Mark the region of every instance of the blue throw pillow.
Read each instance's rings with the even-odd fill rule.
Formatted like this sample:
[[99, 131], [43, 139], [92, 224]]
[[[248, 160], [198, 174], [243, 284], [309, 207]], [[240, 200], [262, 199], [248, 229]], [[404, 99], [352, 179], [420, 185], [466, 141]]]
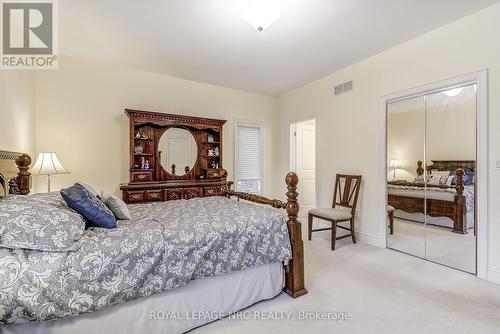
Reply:
[[68, 206], [80, 214], [86, 219], [90, 226], [94, 226], [104, 228], [116, 228], [117, 224], [116, 218], [106, 205], [98, 198], [90, 193], [86, 188], [79, 184], [76, 184], [71, 187], [60, 191], [61, 195]]

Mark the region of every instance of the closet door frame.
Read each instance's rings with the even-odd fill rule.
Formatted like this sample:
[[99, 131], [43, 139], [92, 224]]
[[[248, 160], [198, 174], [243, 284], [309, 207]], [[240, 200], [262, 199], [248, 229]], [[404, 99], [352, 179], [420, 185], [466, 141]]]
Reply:
[[488, 73], [486, 69], [479, 71], [459, 76], [395, 93], [383, 96], [380, 101], [380, 121], [381, 136], [379, 149], [380, 153], [379, 168], [379, 193], [383, 195], [378, 202], [379, 214], [379, 225], [378, 246], [387, 249], [387, 124], [387, 107], [389, 103], [434, 93], [461, 86], [473, 84], [477, 84], [477, 97], [476, 120], [477, 124], [476, 135], [477, 172], [476, 181], [476, 202], [477, 216], [476, 255], [477, 277], [488, 280], [488, 98], [487, 94], [488, 90]]

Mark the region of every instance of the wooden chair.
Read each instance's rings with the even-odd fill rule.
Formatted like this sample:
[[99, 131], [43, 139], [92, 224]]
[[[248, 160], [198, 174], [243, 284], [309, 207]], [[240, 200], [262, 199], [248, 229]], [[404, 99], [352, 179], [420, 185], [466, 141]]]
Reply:
[[[312, 240], [312, 232], [328, 230], [331, 230], [331, 249], [335, 251], [335, 246], [336, 240], [342, 239], [351, 236], [353, 243], [356, 243], [355, 227], [354, 223], [355, 219], [355, 215], [362, 175], [349, 175], [337, 174], [336, 177], [332, 208], [321, 208], [313, 209], [308, 212], [308, 240]], [[329, 221], [333, 225], [329, 228], [312, 229], [313, 221], [313, 217]], [[348, 230], [352, 233], [340, 237], [336, 237], [337, 227], [343, 229]], [[348, 221], [350, 222], [350, 228], [338, 225], [339, 223]]]

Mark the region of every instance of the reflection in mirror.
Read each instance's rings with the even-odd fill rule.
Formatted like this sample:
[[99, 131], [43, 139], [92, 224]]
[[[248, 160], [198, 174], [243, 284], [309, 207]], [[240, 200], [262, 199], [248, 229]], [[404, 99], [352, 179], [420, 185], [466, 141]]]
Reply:
[[423, 171], [418, 170], [417, 161], [424, 161], [425, 135], [425, 97], [417, 97], [387, 104], [387, 148], [388, 212], [388, 247], [394, 249], [420, 257], [425, 257], [425, 211], [424, 188], [413, 188], [412, 184], [423, 180]]
[[[426, 137], [426, 163], [431, 177], [427, 190], [428, 204], [426, 222], [426, 258], [430, 260], [472, 273], [476, 272], [475, 206], [476, 133], [476, 85], [470, 85], [427, 95]], [[463, 189], [458, 187], [453, 179], [459, 168], [465, 171]], [[436, 210], [438, 204], [442, 208]]]
[[387, 176], [388, 184], [387, 221], [387, 247], [471, 273], [476, 273], [476, 223], [475, 216], [476, 170], [476, 109], [477, 105], [476, 84], [466, 86], [454, 87], [391, 103], [387, 107]]
[[160, 139], [158, 149], [160, 157], [160, 161], [163, 168], [169, 173], [173, 175], [182, 176], [188, 173], [193, 167], [196, 162], [198, 150], [196, 142], [190, 132], [184, 129], [178, 128], [170, 128], [165, 131]]

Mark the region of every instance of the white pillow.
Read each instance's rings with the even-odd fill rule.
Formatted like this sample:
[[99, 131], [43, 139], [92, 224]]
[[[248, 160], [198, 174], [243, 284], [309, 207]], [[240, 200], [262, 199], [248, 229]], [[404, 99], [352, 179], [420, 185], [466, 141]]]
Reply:
[[118, 220], [131, 220], [132, 218], [129, 210], [127, 206], [123, 200], [116, 196], [112, 194], [108, 193], [109, 194], [103, 194], [102, 199], [103, 203], [110, 209]]
[[[431, 177], [428, 182], [431, 185], [441, 185], [446, 184], [447, 181], [450, 174], [450, 171], [433, 171], [431, 175]], [[446, 180], [444, 179], [445, 177], [446, 179]]]

